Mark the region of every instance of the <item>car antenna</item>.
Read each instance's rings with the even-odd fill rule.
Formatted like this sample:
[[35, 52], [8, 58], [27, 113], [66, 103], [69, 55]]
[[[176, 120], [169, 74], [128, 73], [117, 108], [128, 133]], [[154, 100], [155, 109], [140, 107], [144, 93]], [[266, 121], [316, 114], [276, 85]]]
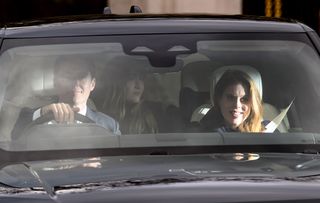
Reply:
[[142, 13], [142, 11], [140, 7], [135, 5], [133, 5], [130, 7], [130, 11], [128, 12], [133, 13]]
[[105, 7], [103, 11], [103, 14], [107, 15], [108, 14], [112, 14], [111, 9], [110, 7]]

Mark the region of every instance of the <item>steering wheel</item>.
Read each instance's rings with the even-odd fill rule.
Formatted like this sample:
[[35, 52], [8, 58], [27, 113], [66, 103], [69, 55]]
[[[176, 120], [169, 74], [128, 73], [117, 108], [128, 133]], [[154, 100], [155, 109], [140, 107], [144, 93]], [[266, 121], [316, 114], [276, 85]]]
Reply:
[[[42, 124], [47, 123], [50, 121], [51, 121], [55, 120], [54, 116], [55, 115], [51, 112], [48, 113], [34, 120], [26, 126], [21, 130], [18, 132], [16, 132], [16, 139], [20, 138], [23, 133], [24, 132], [29, 129], [37, 125], [41, 125]], [[74, 119], [75, 121], [79, 121], [83, 123], [95, 123], [93, 120], [85, 116], [78, 113], [74, 113]]]
[[[36, 125], [43, 124], [53, 120], [55, 120], [54, 115], [52, 112], [50, 112], [43, 115], [41, 116], [30, 123], [29, 127]], [[83, 115], [75, 112], [74, 115], [74, 119], [75, 121], [79, 121], [83, 123], [95, 123], [94, 121], [86, 116]]]

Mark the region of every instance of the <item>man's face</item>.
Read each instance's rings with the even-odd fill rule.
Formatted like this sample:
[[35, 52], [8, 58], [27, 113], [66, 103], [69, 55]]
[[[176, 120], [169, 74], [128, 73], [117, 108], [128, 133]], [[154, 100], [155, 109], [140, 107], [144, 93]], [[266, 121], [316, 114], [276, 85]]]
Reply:
[[55, 85], [58, 90], [58, 94], [60, 102], [64, 102], [81, 108], [86, 104], [91, 92], [95, 87], [95, 79], [91, 75], [86, 69], [76, 66], [82, 64], [74, 64], [66, 63], [62, 65], [65, 67], [60, 67], [56, 73], [55, 78]]

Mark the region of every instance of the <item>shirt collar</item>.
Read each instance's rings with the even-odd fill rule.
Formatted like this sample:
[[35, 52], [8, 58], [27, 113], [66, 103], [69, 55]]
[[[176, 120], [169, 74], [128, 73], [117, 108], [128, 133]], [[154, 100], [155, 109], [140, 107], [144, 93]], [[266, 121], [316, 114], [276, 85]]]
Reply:
[[80, 114], [85, 116], [87, 112], [87, 107], [86, 105], [83, 109], [78, 112]]

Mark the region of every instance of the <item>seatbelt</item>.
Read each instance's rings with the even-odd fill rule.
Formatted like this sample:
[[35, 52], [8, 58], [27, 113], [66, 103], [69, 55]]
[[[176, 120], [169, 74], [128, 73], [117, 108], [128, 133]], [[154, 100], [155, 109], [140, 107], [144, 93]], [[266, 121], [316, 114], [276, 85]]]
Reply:
[[273, 133], [277, 128], [279, 126], [283, 119], [286, 115], [287, 113], [294, 101], [294, 98], [289, 105], [288, 106], [288, 107], [282, 110], [279, 115], [278, 115], [269, 123], [265, 126], [265, 130], [262, 132], [269, 133]]

